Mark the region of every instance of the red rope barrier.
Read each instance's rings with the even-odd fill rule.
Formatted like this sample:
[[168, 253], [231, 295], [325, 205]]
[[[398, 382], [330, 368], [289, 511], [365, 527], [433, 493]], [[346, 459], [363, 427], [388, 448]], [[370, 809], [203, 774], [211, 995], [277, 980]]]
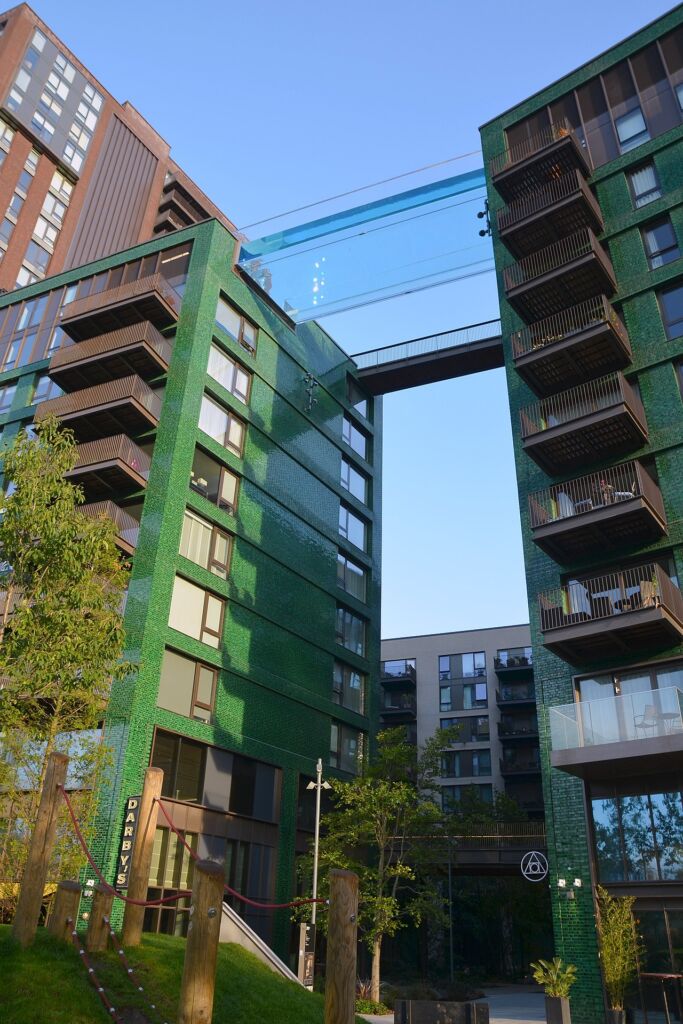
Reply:
[[191, 890], [182, 890], [172, 896], [148, 901], [134, 899], [123, 895], [108, 883], [91, 855], [81, 831], [69, 797], [65, 789], [61, 785], [57, 787], [61, 792], [69, 812], [77, 839], [90, 865], [105, 889], [116, 898], [130, 904], [147, 907], [154, 907], [173, 902], [179, 899], [191, 896]]
[[[85, 950], [82, 946], [77, 932], [74, 928], [71, 933], [71, 937], [82, 961], [88, 972], [88, 976], [91, 983], [96, 990], [105, 1008], [110, 1015], [112, 1020], [122, 1024], [122, 1021], [116, 1010], [107, 997], [103, 987], [96, 974], [88, 958]], [[73, 919], [68, 918], [68, 925], [74, 925]]]
[[[261, 909], [287, 909], [314, 903], [325, 904], [325, 900], [321, 898], [306, 898], [285, 903], [270, 903], [253, 900], [243, 895], [226, 884], [224, 888], [226, 892], [246, 904]], [[191, 848], [173, 822], [160, 800], [156, 799], [161, 811], [171, 829], [195, 861], [199, 859], [197, 853]]]
[[[118, 953], [119, 961], [122, 965], [129, 979], [139, 992], [145, 992], [144, 988], [134, 977], [135, 972], [131, 966], [119, 941], [114, 931], [111, 929], [109, 919], [105, 917], [104, 920], [109, 930], [109, 938], [114, 948]], [[155, 1004], [147, 1000], [150, 1009], [156, 1012], [157, 1009]]]

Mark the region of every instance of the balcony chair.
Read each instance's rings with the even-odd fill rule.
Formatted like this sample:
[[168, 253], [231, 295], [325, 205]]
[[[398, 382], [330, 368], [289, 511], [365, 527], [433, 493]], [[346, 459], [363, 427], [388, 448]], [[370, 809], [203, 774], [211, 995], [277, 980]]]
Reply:
[[645, 736], [652, 735], [656, 735], [659, 726], [660, 718], [655, 705], [646, 705], [642, 714], [634, 717], [634, 725], [636, 730], [642, 730]]

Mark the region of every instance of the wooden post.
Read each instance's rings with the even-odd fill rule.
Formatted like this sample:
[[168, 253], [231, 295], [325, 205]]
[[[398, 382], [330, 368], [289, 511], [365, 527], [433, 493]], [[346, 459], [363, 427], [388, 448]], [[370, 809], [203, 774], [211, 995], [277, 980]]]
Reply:
[[111, 928], [111, 913], [114, 895], [99, 883], [95, 888], [86, 935], [85, 945], [88, 952], [101, 952], [106, 950], [108, 946], [109, 935]]
[[76, 881], [62, 881], [58, 884], [47, 926], [48, 931], [56, 938], [62, 941], [71, 942], [71, 934], [76, 927], [81, 891], [81, 885]]
[[[146, 900], [158, 812], [157, 801], [161, 793], [164, 774], [162, 769], [151, 767], [146, 770], [142, 792], [138, 822], [138, 830], [133, 849], [127, 894], [129, 898], [137, 900]], [[121, 942], [123, 946], [134, 946], [140, 944], [145, 910], [143, 906], [127, 903], [125, 907]]]
[[12, 938], [23, 947], [30, 945], [35, 937], [55, 838], [57, 822], [62, 800], [58, 787], [65, 783], [69, 758], [64, 754], [53, 752], [49, 757], [35, 824], [31, 839], [12, 928]]
[[324, 1024], [354, 1024], [355, 1016], [358, 892], [358, 875], [349, 871], [332, 869], [330, 873], [330, 899], [327, 943]]
[[222, 913], [222, 903], [224, 892], [224, 865], [208, 860], [202, 860], [194, 863], [192, 897], [177, 1024], [211, 1024], [213, 1009], [217, 955]]

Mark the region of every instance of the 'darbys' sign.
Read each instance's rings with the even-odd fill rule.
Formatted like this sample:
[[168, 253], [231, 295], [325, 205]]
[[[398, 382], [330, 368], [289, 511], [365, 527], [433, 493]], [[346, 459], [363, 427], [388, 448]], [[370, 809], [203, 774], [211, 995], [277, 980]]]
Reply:
[[134, 796], [127, 799], [125, 810], [123, 830], [117, 865], [115, 887], [118, 891], [127, 889], [132, 858], [132, 853], [137, 829], [141, 796]]

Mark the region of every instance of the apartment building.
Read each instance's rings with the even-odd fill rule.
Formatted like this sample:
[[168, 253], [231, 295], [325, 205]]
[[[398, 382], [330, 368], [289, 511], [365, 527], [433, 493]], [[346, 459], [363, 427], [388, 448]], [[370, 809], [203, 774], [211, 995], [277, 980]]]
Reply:
[[492, 802], [495, 792], [505, 793], [516, 801], [530, 819], [542, 819], [543, 815], [533, 664], [529, 625], [512, 626], [386, 639], [382, 640], [380, 723], [383, 729], [405, 724], [409, 738], [421, 746], [440, 728], [459, 727], [458, 741], [443, 753], [440, 785], [444, 810], [456, 806], [466, 789], [477, 794], [483, 801]]
[[595, 886], [637, 897], [636, 914], [645, 945], [638, 988], [630, 995], [634, 1020], [652, 1020], [681, 1018], [683, 922], [683, 626], [683, 401], [683, 7], [678, 8], [483, 126], [481, 133], [487, 176], [524, 542], [557, 953], [579, 967], [571, 1018], [579, 1024], [594, 1024], [605, 1015], [595, 924]]

